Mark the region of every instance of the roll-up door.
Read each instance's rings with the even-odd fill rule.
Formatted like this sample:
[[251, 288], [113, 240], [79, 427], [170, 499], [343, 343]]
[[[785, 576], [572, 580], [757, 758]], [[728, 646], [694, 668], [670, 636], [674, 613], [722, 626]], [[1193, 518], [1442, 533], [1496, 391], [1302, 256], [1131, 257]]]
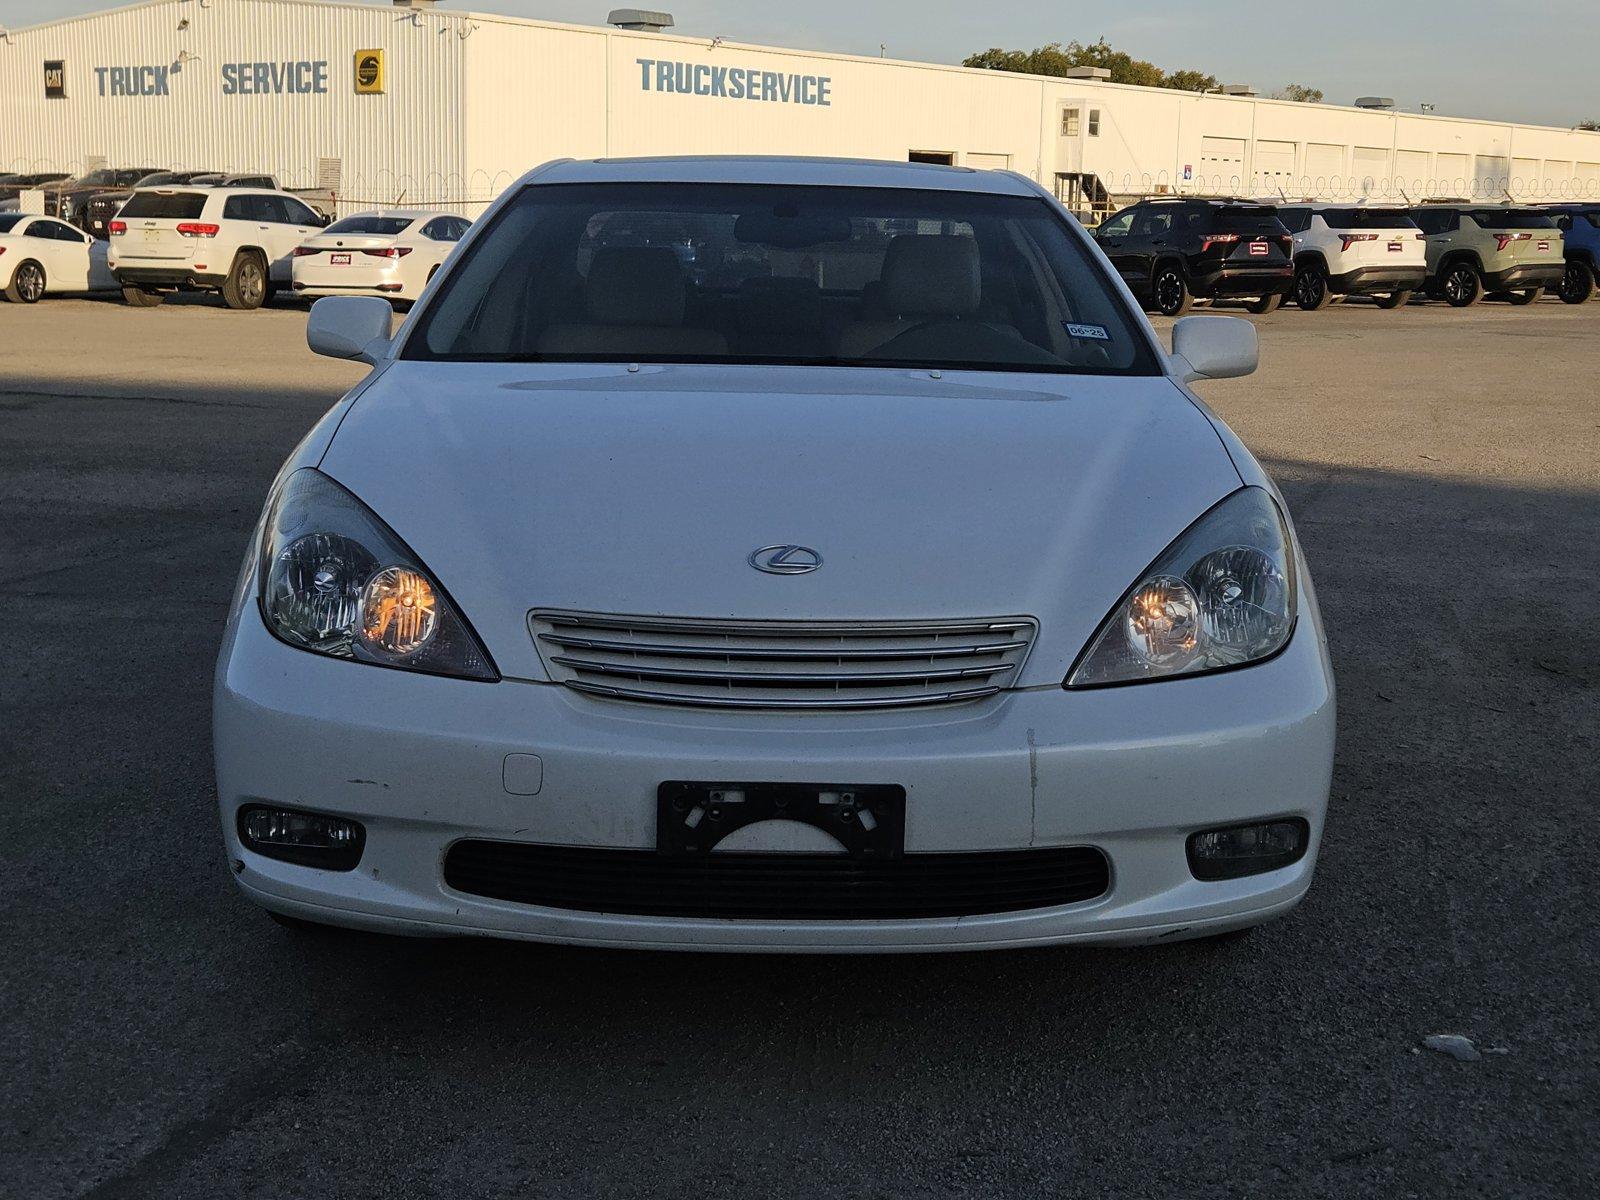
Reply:
[[1436, 191], [1442, 195], [1466, 196], [1471, 191], [1471, 181], [1469, 177], [1469, 160], [1467, 154], [1439, 153], [1436, 160]]
[[1400, 150], [1396, 152], [1395, 177], [1396, 189], [1403, 189], [1412, 200], [1426, 196], [1428, 192], [1428, 182], [1432, 177], [1430, 166], [1430, 153], [1426, 151]]
[[1253, 168], [1257, 189], [1270, 196], [1277, 194], [1280, 190], [1287, 195], [1294, 192], [1296, 143], [1280, 141], [1258, 141], [1255, 145]]
[[1309, 186], [1313, 191], [1326, 191], [1335, 186], [1335, 180], [1341, 186], [1344, 182], [1345, 171], [1344, 166], [1345, 148], [1341, 145], [1309, 143], [1306, 149], [1306, 164], [1304, 174], [1307, 178]]
[[1390, 183], [1389, 152], [1387, 148], [1365, 147], [1358, 146], [1354, 150], [1352, 162], [1352, 174], [1351, 188], [1357, 195], [1380, 195], [1386, 191]]
[[1501, 200], [1510, 184], [1510, 159], [1500, 156], [1478, 155], [1475, 159], [1474, 176], [1475, 194]]
[[1245, 139], [1206, 136], [1202, 138], [1201, 152], [1200, 177], [1201, 190], [1218, 194], [1238, 192], [1244, 186], [1244, 174]]

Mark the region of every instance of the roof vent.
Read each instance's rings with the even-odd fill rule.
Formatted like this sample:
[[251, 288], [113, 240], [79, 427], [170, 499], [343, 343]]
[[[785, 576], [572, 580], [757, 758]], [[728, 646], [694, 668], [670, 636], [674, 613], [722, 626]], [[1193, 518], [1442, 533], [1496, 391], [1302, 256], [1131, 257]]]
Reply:
[[1357, 98], [1354, 102], [1354, 106], [1361, 109], [1378, 110], [1392, 110], [1395, 106], [1394, 98], [1374, 96], [1364, 96]]
[[418, 10], [424, 10], [432, 8], [436, 0], [393, 0], [394, 6]]
[[610, 12], [607, 19], [609, 24], [626, 30], [659, 33], [675, 24], [673, 17], [669, 12], [634, 9], [618, 9]]
[[1079, 66], [1070, 68], [1066, 72], [1065, 77], [1071, 79], [1106, 80], [1111, 79], [1111, 72], [1107, 68], [1091, 66]]
[[1258, 95], [1257, 90], [1250, 84], [1223, 84], [1220, 90], [1223, 95], [1242, 97], [1254, 97]]

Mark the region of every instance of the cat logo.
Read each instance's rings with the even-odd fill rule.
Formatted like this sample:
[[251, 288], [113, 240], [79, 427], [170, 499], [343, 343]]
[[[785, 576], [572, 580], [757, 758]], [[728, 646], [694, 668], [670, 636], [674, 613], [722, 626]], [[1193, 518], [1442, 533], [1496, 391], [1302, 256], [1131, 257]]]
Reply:
[[357, 50], [354, 57], [354, 89], [357, 94], [382, 94], [385, 89], [385, 74], [384, 51], [380, 49]]
[[45, 96], [51, 99], [66, 98], [64, 61], [60, 60], [44, 61]]

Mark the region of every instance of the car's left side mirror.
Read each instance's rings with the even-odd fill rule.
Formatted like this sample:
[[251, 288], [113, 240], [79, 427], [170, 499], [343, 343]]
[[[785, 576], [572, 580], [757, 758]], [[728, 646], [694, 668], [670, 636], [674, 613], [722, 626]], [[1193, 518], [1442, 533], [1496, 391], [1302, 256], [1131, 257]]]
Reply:
[[1182, 382], [1240, 377], [1254, 373], [1259, 363], [1259, 347], [1257, 330], [1253, 323], [1242, 318], [1213, 316], [1192, 316], [1177, 320], [1172, 331], [1172, 358]]
[[317, 299], [310, 311], [307, 328], [307, 343], [311, 350], [321, 355], [375, 364], [388, 350], [394, 312], [389, 301], [374, 297], [335, 297]]

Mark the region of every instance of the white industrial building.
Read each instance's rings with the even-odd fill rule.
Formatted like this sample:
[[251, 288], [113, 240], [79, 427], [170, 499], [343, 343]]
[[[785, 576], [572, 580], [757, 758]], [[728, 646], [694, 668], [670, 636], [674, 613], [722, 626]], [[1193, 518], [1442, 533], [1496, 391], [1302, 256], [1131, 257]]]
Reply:
[[343, 208], [388, 204], [449, 206], [471, 213], [526, 169], [550, 158], [701, 153], [773, 153], [928, 159], [978, 167], [1007, 167], [1038, 179], [1077, 209], [1156, 191], [1416, 200], [1438, 195], [1528, 199], [1600, 198], [1600, 133], [1229, 95], [1203, 95], [1111, 84], [1097, 79], [1046, 79], [947, 66], [745, 45], [639, 29], [577, 26], [434, 8], [423, 0], [397, 5], [290, 0], [158, 0], [0, 34], [0, 170], [77, 170], [97, 165], [272, 171], [289, 187], [332, 189]]

